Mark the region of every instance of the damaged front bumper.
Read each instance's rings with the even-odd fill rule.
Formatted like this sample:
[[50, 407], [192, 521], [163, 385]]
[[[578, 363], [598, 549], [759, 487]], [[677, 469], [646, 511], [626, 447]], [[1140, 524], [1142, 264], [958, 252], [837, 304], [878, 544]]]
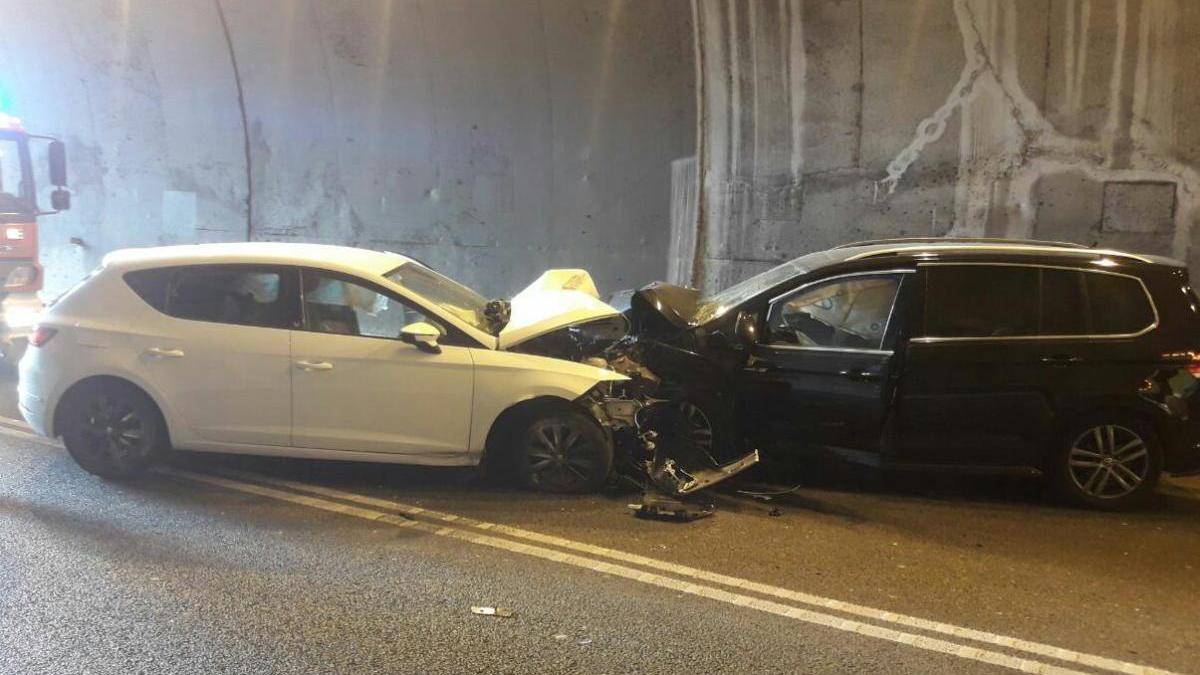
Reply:
[[619, 456], [615, 466], [635, 475], [647, 492], [674, 498], [683, 498], [712, 487], [756, 465], [759, 461], [758, 450], [753, 450], [723, 465], [713, 459], [712, 448], [703, 448], [681, 434], [670, 423], [656, 424], [655, 409], [670, 408], [672, 401], [652, 397], [636, 387], [623, 387], [623, 383], [604, 383], [581, 399], [612, 439], [614, 450]]

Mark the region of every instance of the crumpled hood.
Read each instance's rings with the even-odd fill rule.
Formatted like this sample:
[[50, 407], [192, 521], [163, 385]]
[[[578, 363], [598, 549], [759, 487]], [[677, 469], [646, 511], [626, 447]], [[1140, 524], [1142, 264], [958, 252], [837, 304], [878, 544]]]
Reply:
[[508, 349], [521, 343], [561, 328], [621, 315], [618, 310], [599, 299], [599, 294], [589, 273], [581, 269], [556, 269], [546, 271], [534, 282], [511, 299], [511, 315], [507, 324], [498, 334], [498, 348]]

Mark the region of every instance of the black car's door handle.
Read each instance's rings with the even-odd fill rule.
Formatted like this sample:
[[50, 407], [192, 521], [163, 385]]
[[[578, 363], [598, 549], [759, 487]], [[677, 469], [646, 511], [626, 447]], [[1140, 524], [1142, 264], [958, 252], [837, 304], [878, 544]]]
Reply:
[[1080, 362], [1082, 359], [1076, 356], [1064, 354], [1055, 354], [1044, 356], [1039, 360], [1044, 364], [1055, 366], [1066, 366]]
[[841, 376], [854, 381], [876, 381], [880, 379], [881, 375], [879, 371], [862, 368], [853, 368], [842, 370], [837, 373]]

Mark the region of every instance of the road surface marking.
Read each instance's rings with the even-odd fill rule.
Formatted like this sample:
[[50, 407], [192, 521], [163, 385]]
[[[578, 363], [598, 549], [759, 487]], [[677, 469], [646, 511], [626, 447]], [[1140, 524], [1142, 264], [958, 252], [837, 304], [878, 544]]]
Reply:
[[[803, 622], [911, 646], [921, 649], [1025, 672], [1059, 675], [1081, 675], [1085, 672], [1052, 664], [867, 623], [791, 605], [771, 601], [703, 584], [691, 582], [620, 564], [607, 562], [559, 550], [498, 537], [455, 526], [443, 526], [392, 513], [351, 505], [209, 474], [176, 469], [164, 469], [162, 473], [177, 478], [300, 505], [339, 514], [421, 531], [606, 574], [678, 592], [714, 600]], [[1127, 672], [1148, 672], [1142, 669]]]
[[[795, 619], [1027, 672], [1060, 673], [1080, 672], [1053, 665], [916, 634], [899, 631], [820, 612], [766, 600], [627, 567], [631, 564], [829, 610], [850, 614], [880, 622], [938, 633], [962, 640], [971, 640], [1083, 666], [1121, 673], [1143, 673], [1149, 675], [1172, 675], [1168, 671], [1006, 636], [849, 603], [541, 533], [432, 510], [391, 500], [381, 499], [312, 484], [237, 471], [222, 472], [259, 483], [405, 512], [403, 516], [283, 491], [235, 479], [165, 468], [163, 474], [360, 518], [407, 527], [563, 563]], [[60, 448], [62, 443], [9, 427], [25, 423], [0, 416], [0, 433]], [[621, 566], [561, 551], [490, 536], [459, 528], [472, 528], [627, 563]], [[417, 514], [452, 525], [446, 527], [409, 519]]]
[[1162, 675], [1170, 672], [1141, 665], [1016, 638], [836, 600], [661, 560], [514, 527], [436, 511], [398, 501], [376, 498], [312, 484], [239, 471], [221, 471], [225, 474], [262, 483], [355, 502], [370, 506], [399, 510], [411, 516], [421, 515], [444, 522], [502, 534], [512, 537], [641, 566], [677, 575], [817, 607], [821, 609], [838, 611], [881, 622], [938, 633], [958, 639], [966, 639], [1118, 673], [1139, 673]]

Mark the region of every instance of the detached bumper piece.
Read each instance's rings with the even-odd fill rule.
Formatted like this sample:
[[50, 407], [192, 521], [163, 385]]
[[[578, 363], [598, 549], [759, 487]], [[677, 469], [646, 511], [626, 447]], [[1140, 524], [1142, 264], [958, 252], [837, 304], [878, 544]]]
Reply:
[[713, 515], [716, 506], [710, 502], [700, 503], [693, 501], [685, 501], [660, 494], [652, 490], [648, 490], [643, 494], [641, 502], [627, 505], [638, 518], [668, 520], [684, 522], [696, 520]]
[[732, 477], [753, 466], [759, 462], [758, 450], [754, 450], [740, 458], [726, 464], [694, 469], [683, 469], [672, 459], [666, 459], [648, 472], [649, 484], [643, 495], [640, 503], [628, 505], [636, 517], [684, 521], [691, 521], [710, 516], [715, 512], [715, 505], [710, 501], [698, 498], [697, 493]]
[[692, 470], [686, 470], [678, 466], [673, 458], [665, 460], [660, 467], [652, 471], [650, 477], [653, 485], [676, 496], [685, 496], [717, 484], [753, 466], [759, 462], [758, 450], [754, 450], [742, 457], [726, 464]]

